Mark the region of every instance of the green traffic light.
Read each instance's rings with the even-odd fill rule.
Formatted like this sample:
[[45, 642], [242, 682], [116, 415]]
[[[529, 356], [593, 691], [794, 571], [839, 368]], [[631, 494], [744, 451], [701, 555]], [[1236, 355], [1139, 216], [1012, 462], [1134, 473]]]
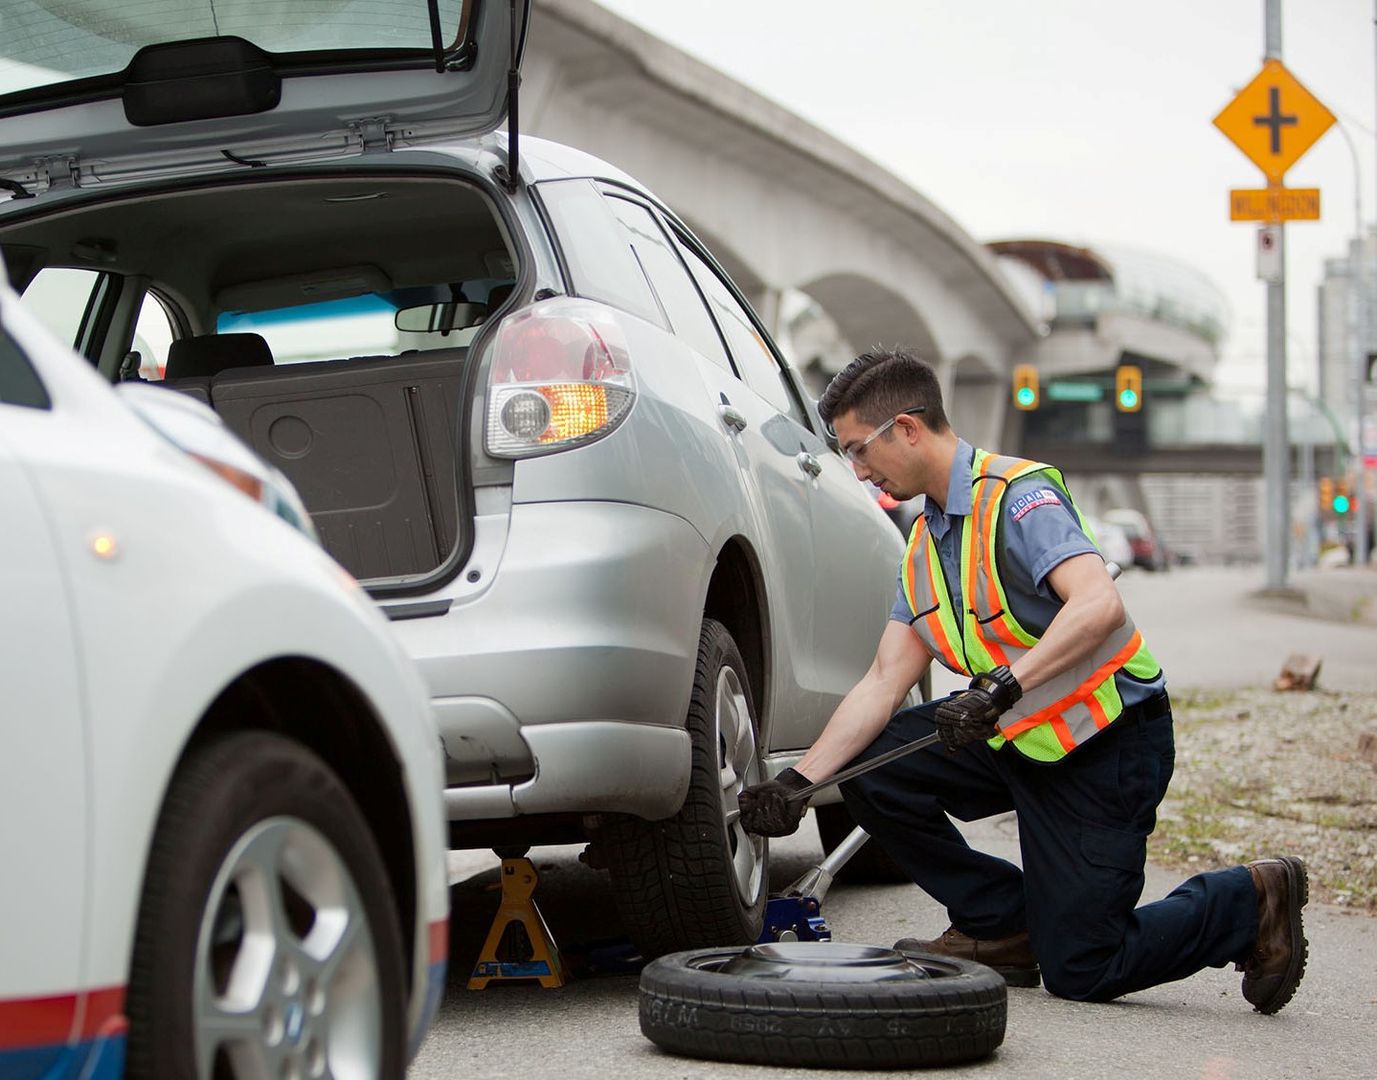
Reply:
[[1019, 405], [1026, 406], [1030, 406], [1034, 404], [1035, 398], [1035, 392], [1029, 387], [1024, 386], [1017, 390], [1017, 400]]
[[1125, 409], [1132, 409], [1138, 404], [1138, 395], [1133, 389], [1125, 389], [1120, 391], [1119, 398], [1120, 405]]
[[1350, 507], [1350, 502], [1347, 496], [1339, 494], [1335, 496], [1333, 500], [1332, 505], [1334, 512], [1341, 515], [1347, 513]]

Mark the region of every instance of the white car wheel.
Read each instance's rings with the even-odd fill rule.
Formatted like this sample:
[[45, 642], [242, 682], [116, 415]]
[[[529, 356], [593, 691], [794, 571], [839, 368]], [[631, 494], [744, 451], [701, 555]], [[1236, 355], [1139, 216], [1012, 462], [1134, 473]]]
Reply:
[[256, 732], [232, 735], [191, 753], [170, 786], [149, 859], [129, 985], [129, 1076], [262, 1077], [389, 1077], [402, 1075], [406, 999], [402, 940], [388, 876], [367, 824], [348, 790], [323, 761], [300, 744], [276, 735]]

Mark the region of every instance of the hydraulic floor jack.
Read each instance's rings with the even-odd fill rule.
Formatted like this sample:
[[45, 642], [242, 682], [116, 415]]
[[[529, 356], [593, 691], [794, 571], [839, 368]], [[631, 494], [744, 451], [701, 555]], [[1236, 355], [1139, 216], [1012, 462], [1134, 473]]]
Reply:
[[[767, 902], [760, 943], [776, 941], [831, 941], [831, 932], [821, 912], [821, 903], [839, 872], [870, 838], [867, 832], [858, 826], [820, 863], [810, 869], [779, 895], [771, 897]], [[803, 801], [819, 790], [841, 783], [938, 742], [939, 736], [933, 733], [842, 771], [826, 780], [801, 789], [788, 797], [789, 802]], [[727, 814], [730, 823], [739, 817], [739, 810]]]

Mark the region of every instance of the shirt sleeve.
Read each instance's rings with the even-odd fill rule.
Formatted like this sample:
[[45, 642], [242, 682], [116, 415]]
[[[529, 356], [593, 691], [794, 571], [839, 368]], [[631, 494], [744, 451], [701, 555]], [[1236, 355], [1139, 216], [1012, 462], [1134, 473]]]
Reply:
[[895, 601], [889, 617], [893, 621], [897, 621], [909, 626], [912, 621], [912, 613], [903, 589], [902, 578], [902, 566], [897, 576], [897, 585]]
[[1069, 558], [1088, 553], [1099, 554], [1098, 548], [1081, 527], [1076, 513], [1067, 496], [1045, 477], [1033, 476], [1016, 481], [1004, 498], [999, 527], [1004, 537], [1004, 550], [1010, 569], [1031, 581], [1034, 591], [1049, 599], [1056, 599], [1045, 578], [1057, 566]]

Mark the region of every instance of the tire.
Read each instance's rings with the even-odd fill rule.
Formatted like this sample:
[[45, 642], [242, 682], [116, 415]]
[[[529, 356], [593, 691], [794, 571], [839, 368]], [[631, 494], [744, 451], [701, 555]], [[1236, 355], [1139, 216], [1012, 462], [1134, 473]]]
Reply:
[[956, 1064], [986, 1057], [1003, 1041], [1007, 1016], [1007, 987], [993, 970], [970, 961], [861, 945], [794, 942], [739, 948], [680, 952], [654, 961], [643, 970], [640, 982], [640, 1022], [642, 1033], [663, 1050], [684, 1056], [786, 1067], [890, 1068]]
[[744, 662], [729, 632], [718, 622], [705, 618], [701, 629], [695, 675], [686, 724], [692, 743], [690, 788], [680, 811], [671, 818], [652, 822], [630, 817], [609, 818], [596, 835], [610, 874], [616, 906], [625, 930], [642, 956], [648, 959], [677, 950], [756, 941], [762, 928], [768, 885], [768, 842], [744, 832], [738, 821], [728, 826], [724, 812], [736, 808], [736, 796], [744, 787], [764, 780], [755, 719]]
[[[873, 837], [841, 868], [836, 877], [837, 881], [852, 884], [911, 884], [912, 879]], [[824, 852], [830, 854], [857, 826], [844, 803], [835, 803], [814, 808], [818, 830]]]
[[388, 877], [366, 821], [343, 783], [317, 756], [296, 742], [265, 732], [231, 734], [192, 753], [171, 781], [152, 845], [138, 918], [128, 991], [129, 1077], [284, 1076], [295, 1063], [299, 1075], [342, 1074], [389, 1078], [403, 1076], [406, 996], [401, 932]]

